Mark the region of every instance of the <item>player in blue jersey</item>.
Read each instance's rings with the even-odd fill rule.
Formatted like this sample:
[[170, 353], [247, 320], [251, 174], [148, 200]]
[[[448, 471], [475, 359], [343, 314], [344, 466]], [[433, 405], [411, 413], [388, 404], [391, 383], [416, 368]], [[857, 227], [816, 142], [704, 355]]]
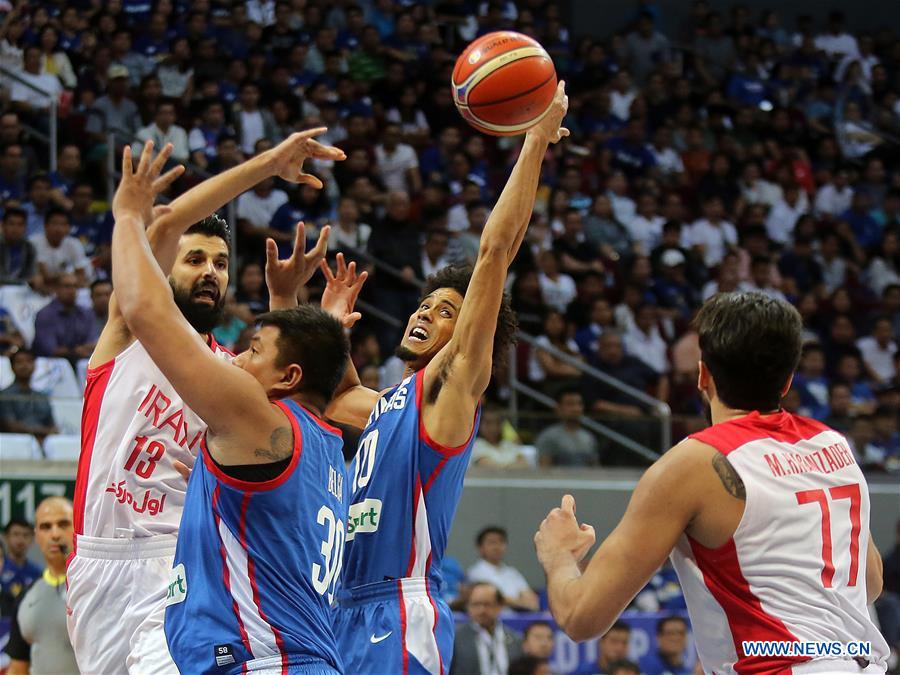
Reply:
[[[235, 367], [215, 357], [176, 308], [168, 282], [153, 257], [144, 230], [156, 192], [180, 174], [180, 167], [158, 178], [171, 146], [151, 162], [152, 143], [147, 143], [136, 171], [132, 167], [129, 148], [124, 149], [123, 178], [114, 199], [113, 278], [124, 320], [187, 405], [209, 426], [189, 482], [167, 600], [166, 635], [170, 653], [182, 673], [280, 672], [330, 675], [344, 670], [331, 625], [331, 604], [340, 573], [347, 507], [340, 433], [321, 418], [341, 379], [350, 350], [340, 322], [318, 308], [304, 307], [263, 314], [249, 350], [235, 358]], [[148, 446], [144, 461], [149, 468], [159, 459], [157, 450]]]
[[479, 402], [489, 383], [494, 363], [507, 358], [507, 348], [515, 329], [515, 318], [503, 293], [508, 270], [522, 242], [531, 214], [543, 158], [549, 146], [569, 134], [560, 125], [568, 107], [564, 86], [561, 82], [549, 113], [527, 134], [517, 163], [483, 231], [474, 270], [444, 269], [428, 280], [419, 308], [410, 318], [397, 353], [407, 366], [402, 382], [382, 395], [357, 386], [336, 398], [329, 415], [341, 422], [365, 427], [350, 473], [352, 480], [344, 569], [336, 629], [346, 671], [355, 674], [413, 673], [449, 673], [454, 634], [452, 614], [440, 595], [442, 561], [478, 423]]

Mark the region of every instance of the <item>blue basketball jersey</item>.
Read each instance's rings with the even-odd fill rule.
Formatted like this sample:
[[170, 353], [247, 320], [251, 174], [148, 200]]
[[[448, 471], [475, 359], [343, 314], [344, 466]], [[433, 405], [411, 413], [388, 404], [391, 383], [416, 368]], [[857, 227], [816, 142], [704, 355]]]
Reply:
[[428, 437], [421, 417], [424, 371], [419, 371], [406, 379], [379, 399], [370, 416], [348, 475], [352, 480], [342, 586], [350, 589], [366, 584], [408, 577], [426, 577], [433, 588], [440, 589], [441, 565], [454, 515], [463, 489], [463, 481], [480, 418], [480, 410], [476, 413], [471, 436], [465, 444], [456, 448], [443, 447]]
[[294, 441], [294, 453], [287, 469], [278, 478], [257, 483], [238, 480], [225, 475], [211, 458], [205, 444], [190, 476], [167, 601], [165, 627], [170, 653], [182, 673], [236, 673], [275, 668], [285, 673], [299, 666], [317, 664], [343, 671], [332, 627], [332, 602], [340, 576], [344, 543], [347, 499], [341, 433], [310, 414], [293, 400], [277, 402], [290, 419]]

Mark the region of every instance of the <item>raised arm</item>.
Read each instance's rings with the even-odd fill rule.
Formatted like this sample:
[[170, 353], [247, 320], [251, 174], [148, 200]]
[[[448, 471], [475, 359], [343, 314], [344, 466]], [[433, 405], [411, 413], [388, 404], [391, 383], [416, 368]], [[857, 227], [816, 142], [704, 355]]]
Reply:
[[[316, 128], [293, 134], [277, 146], [229, 170], [204, 181], [176, 199], [163, 211], [143, 213], [145, 222], [153, 222], [146, 234], [157, 261], [164, 274], [168, 274], [175, 262], [180, 236], [193, 224], [208, 216], [267, 177], [277, 175], [286, 181], [307, 184], [319, 189], [323, 186], [319, 178], [303, 172], [303, 162], [309, 158], [342, 160], [346, 157], [340, 149], [319, 144], [313, 137], [325, 132], [326, 128]], [[95, 367], [113, 358], [132, 342], [133, 337], [124, 322], [114, 292], [109, 309], [109, 318], [91, 358], [91, 366]], [[296, 306], [296, 291], [287, 298], [272, 294], [274, 309]], [[321, 237], [314, 250], [318, 255], [322, 241]], [[309, 268], [315, 271], [316, 259]]]
[[686, 441], [665, 455], [645, 473], [636, 487], [622, 520], [601, 545], [582, 573], [580, 563], [595, 540], [593, 528], [576, 522], [574, 499], [568, 495], [563, 498], [561, 507], [550, 512], [535, 537], [538, 558], [545, 570], [550, 609], [558, 625], [574, 640], [581, 641], [604, 634], [638, 592], [643, 588], [674, 548], [678, 539], [701, 511], [703, 495], [710, 493], [710, 480], [714, 481], [710, 459], [716, 452], [694, 441]]
[[278, 412], [269, 404], [264, 390], [252, 375], [216, 357], [183, 316], [175, 304], [168, 281], [154, 258], [144, 231], [143, 215], [159, 190], [179, 175], [184, 167], [179, 167], [156, 179], [171, 150], [169, 145], [152, 162], [152, 141], [145, 145], [137, 170], [132, 170], [131, 149], [127, 145], [123, 154], [123, 177], [113, 201], [115, 224], [112, 241], [113, 275], [122, 314], [130, 330], [147, 350], [153, 360], [183, 399], [208, 425], [213, 436], [232, 435], [254, 427], [265, 429], [277, 421]]
[[451, 339], [425, 369], [425, 391], [431, 391], [438, 379], [442, 377], [441, 394], [433, 405], [427, 405], [424, 414], [426, 428], [430, 436], [439, 443], [451, 446], [460, 445], [469, 437], [475, 408], [489, 383], [492, 369], [492, 347], [508, 269], [518, 251], [530, 220], [543, 160], [549, 145], [568, 135], [568, 130], [560, 126], [567, 110], [568, 100], [565, 93], [564, 82], [560, 82], [550, 110], [542, 120], [526, 134], [524, 144], [508, 181], [484, 228], [474, 269]]

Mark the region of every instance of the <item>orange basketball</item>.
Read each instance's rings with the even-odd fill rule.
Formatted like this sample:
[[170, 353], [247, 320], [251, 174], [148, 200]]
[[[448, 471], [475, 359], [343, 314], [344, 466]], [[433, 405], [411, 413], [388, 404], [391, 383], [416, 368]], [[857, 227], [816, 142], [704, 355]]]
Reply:
[[538, 42], [528, 36], [510, 31], [499, 31], [484, 35], [471, 43], [457, 59], [452, 76], [452, 92], [454, 101], [462, 116], [475, 128], [490, 135], [509, 136], [521, 134], [538, 122], [547, 112], [555, 94], [557, 79], [552, 59]]

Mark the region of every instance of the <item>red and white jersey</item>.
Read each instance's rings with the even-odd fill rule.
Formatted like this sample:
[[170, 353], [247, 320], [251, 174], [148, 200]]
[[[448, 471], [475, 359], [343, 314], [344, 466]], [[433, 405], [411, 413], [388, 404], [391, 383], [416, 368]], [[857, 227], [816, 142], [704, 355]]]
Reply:
[[[74, 506], [76, 534], [100, 538], [142, 538], [156, 535], [177, 534], [185, 499], [186, 483], [173, 465], [176, 459], [192, 467], [207, 425], [186, 406], [140, 342], [135, 341], [113, 360], [88, 371], [82, 418], [81, 450], [76, 481]], [[225, 360], [234, 356], [218, 345], [210, 334], [210, 348]]]
[[684, 534], [671, 556], [684, 591], [701, 662], [706, 673], [862, 672], [856, 662], [835, 654], [764, 656], [745, 654], [744, 641], [871, 643], [868, 672], [884, 672], [889, 648], [867, 613], [866, 578], [870, 504], [867, 483], [844, 436], [818, 422], [784, 412], [765, 416], [755, 413], [719, 424], [690, 436], [723, 452], [742, 480], [746, 491], [745, 511], [732, 539], [718, 549], [708, 549]]

